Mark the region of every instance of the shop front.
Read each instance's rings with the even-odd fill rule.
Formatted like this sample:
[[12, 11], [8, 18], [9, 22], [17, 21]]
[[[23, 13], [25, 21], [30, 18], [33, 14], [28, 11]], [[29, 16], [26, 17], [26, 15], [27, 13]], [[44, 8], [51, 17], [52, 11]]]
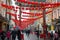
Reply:
[[0, 15], [0, 30], [2, 30], [6, 31], [7, 27], [7, 20], [3, 17]]

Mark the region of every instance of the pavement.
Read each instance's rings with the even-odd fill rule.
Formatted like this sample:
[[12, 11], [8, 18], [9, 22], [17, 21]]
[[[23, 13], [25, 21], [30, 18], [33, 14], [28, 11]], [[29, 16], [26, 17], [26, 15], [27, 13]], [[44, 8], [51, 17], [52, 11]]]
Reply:
[[[24, 40], [38, 40], [37, 36], [34, 34], [30, 34], [28, 37], [25, 32], [24, 34], [23, 32], [24, 36]], [[17, 35], [15, 40], [19, 40], [17, 38]], [[12, 40], [12, 37], [9, 39]], [[7, 40], [7, 38], [4, 39]], [[42, 40], [44, 39], [39, 39]], [[1, 37], [0, 39], [1, 40]]]
[[[26, 33], [24, 33], [24, 40], [38, 40], [37, 36], [35, 34], [31, 34], [28, 36], [27, 37]], [[39, 38], [39, 40], [43, 40], [45, 39]], [[19, 40], [17, 38], [17, 35], [15, 40]], [[46, 40], [51, 40], [47, 38], [46, 38]], [[7, 38], [4, 39], [7, 40]], [[9, 39], [12, 40], [12, 38]], [[60, 38], [58, 39], [60, 40]], [[1, 40], [1, 37], [0, 39]]]
[[[25, 34], [27, 33], [24, 33], [24, 40], [38, 40], [37, 36], [34, 34], [30, 34], [29, 37]], [[39, 38], [39, 40], [44, 40], [41, 38]]]

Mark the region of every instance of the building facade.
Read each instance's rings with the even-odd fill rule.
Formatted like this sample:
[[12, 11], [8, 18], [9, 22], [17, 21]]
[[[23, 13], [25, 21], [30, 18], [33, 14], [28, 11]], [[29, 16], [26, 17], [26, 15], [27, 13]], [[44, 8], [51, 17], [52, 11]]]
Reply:
[[[1, 29], [5, 31], [7, 30], [9, 26], [8, 27], [8, 22], [10, 19], [10, 15], [7, 15], [6, 12], [10, 12], [10, 10], [1, 6], [0, 7], [0, 15], [3, 17], [0, 18], [2, 22], [1, 26], [2, 24], [1, 28], [2, 27]], [[0, 4], [3, 4], [1, 3], [8, 5], [10, 5], [10, 0], [0, 0]]]

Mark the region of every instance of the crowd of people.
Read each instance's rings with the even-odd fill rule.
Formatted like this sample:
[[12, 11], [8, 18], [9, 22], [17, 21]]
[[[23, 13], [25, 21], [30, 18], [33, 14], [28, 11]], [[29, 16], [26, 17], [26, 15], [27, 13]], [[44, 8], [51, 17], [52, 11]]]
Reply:
[[45, 39], [47, 34], [47, 36], [48, 40], [60, 40], [60, 32], [56, 31], [55, 32], [54, 34], [52, 30], [51, 33], [46, 34], [45, 37], [44, 35]]
[[[6, 40], [4, 39], [8, 40], [12, 40], [10, 39], [15, 40], [16, 38], [17, 35], [18, 40], [21, 40], [21, 34], [20, 30], [15, 31], [17, 30], [9, 31], [10, 30], [6, 31], [8, 32], [0, 30], [0, 37], [1, 39], [0, 40]], [[9, 37], [13, 36], [12, 37], [12, 38]]]
[[[0, 38], [1, 38], [1, 40], [5, 40], [6, 38], [7, 40], [11, 40], [12, 39], [12, 40], [15, 40], [16, 39], [16, 35], [18, 40], [21, 40], [21, 32], [24, 32], [20, 30], [12, 30], [12, 31], [8, 30], [7, 32], [6, 31], [0, 30]], [[46, 35], [43, 35], [46, 38], [46, 36], [48, 37], [49, 40], [59, 40], [59, 37], [60, 37], [60, 32], [57, 32], [56, 30], [54, 34], [52, 30], [51, 33], [46, 32]], [[25, 30], [26, 35], [27, 34], [28, 37], [30, 34], [32, 32], [30, 30]], [[37, 39], [41, 35], [39, 32], [39, 31], [36, 31], [34, 33], [36, 32]], [[41, 32], [41, 31], [40, 31]]]

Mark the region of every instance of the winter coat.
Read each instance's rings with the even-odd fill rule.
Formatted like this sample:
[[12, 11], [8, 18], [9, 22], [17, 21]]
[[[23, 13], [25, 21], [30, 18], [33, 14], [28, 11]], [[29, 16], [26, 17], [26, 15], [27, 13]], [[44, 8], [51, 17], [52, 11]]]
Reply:
[[7, 32], [6, 36], [8, 37], [6, 38], [10, 38], [10, 32]]

